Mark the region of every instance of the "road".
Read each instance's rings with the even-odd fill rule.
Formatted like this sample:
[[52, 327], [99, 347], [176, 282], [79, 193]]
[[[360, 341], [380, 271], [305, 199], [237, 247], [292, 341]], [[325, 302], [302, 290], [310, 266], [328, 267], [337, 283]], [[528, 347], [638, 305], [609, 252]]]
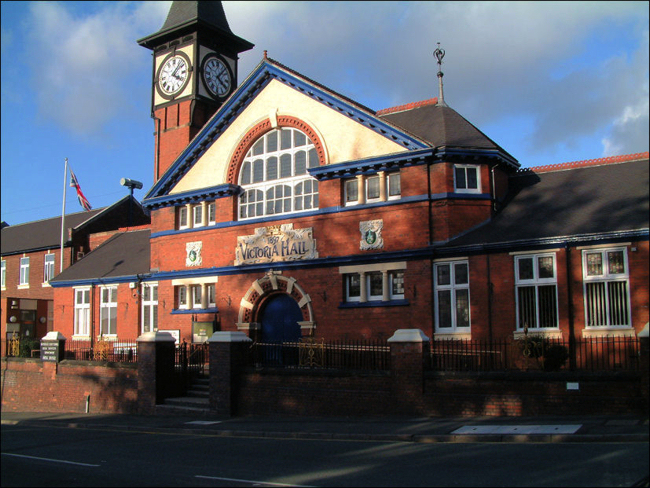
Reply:
[[632, 486], [647, 475], [649, 451], [647, 443], [481, 443], [443, 443], [431, 444], [395, 442], [217, 437], [206, 435], [148, 432], [144, 429], [118, 431], [95, 428], [40, 427], [2, 425], [2, 487], [19, 486], [73, 487], [81, 486], [399, 486]]

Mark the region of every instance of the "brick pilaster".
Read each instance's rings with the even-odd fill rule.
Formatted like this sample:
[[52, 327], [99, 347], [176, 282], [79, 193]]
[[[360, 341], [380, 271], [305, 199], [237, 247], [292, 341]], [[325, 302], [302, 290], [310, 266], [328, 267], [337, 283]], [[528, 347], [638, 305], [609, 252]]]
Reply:
[[243, 332], [218, 331], [214, 333], [208, 341], [209, 345], [210, 363], [210, 409], [220, 415], [231, 416], [235, 415], [237, 410], [235, 399], [237, 391], [237, 381], [240, 370], [246, 363], [246, 352], [252, 340]]
[[173, 386], [175, 344], [175, 340], [171, 334], [164, 332], [148, 332], [137, 338], [138, 369], [138, 406], [141, 413], [150, 414], [154, 413], [156, 404], [162, 403]]
[[425, 410], [423, 401], [425, 365], [429, 354], [429, 338], [419, 329], [398, 329], [388, 341], [391, 352], [391, 362], [392, 384], [393, 393], [398, 410], [402, 413], [421, 413]]

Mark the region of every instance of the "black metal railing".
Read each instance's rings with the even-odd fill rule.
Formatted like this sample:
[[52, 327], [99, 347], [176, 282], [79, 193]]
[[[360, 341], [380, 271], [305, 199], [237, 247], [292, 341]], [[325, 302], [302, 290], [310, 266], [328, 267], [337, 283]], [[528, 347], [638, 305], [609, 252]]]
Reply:
[[251, 366], [260, 367], [303, 368], [310, 369], [341, 369], [364, 370], [390, 370], [390, 349], [385, 341], [327, 341], [308, 338], [299, 342], [269, 343], [255, 342], [250, 345], [248, 361]]
[[204, 375], [209, 364], [209, 346], [207, 342], [203, 343], [188, 343], [185, 341], [177, 345], [175, 351], [175, 366], [183, 375]]
[[533, 336], [527, 336], [521, 339], [491, 340], [444, 340], [432, 341], [430, 347], [431, 369], [441, 371], [482, 371], [527, 370], [533, 369], [549, 371], [565, 370], [586, 371], [637, 371], [639, 367], [639, 340], [635, 337], [605, 337], [583, 338], [573, 341]]
[[137, 343], [135, 339], [127, 340], [118, 339], [120, 340], [101, 340], [92, 342], [88, 340], [67, 340], [65, 343], [65, 359], [91, 361], [101, 361], [134, 363], [137, 362]]

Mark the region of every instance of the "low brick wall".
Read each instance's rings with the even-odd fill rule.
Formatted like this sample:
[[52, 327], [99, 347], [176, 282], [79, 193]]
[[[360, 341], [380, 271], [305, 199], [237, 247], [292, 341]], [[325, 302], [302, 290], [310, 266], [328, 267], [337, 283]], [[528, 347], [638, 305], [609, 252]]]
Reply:
[[424, 390], [421, 398], [407, 405], [394, 394], [391, 372], [365, 373], [361, 372], [302, 370], [274, 370], [269, 368], [260, 370], [246, 369], [237, 377], [235, 415], [338, 416], [355, 416], [362, 417], [401, 414], [454, 417], [459, 416], [505, 416], [574, 415], [591, 414], [595, 415], [644, 413], [644, 400], [640, 391], [640, 375], [636, 373], [563, 373], [528, 372], [464, 373], [441, 373], [429, 372], [425, 373]]
[[426, 408], [425, 414], [432, 416], [534, 416], [538, 415], [625, 414], [644, 412], [644, 400], [640, 391], [640, 374], [627, 372], [613, 373], [561, 372], [555, 373], [514, 371], [510, 372], [478, 373], [426, 373], [425, 378], [425, 388], [424, 401]]
[[384, 415], [393, 413], [391, 399], [391, 383], [390, 374], [386, 372], [360, 372], [325, 370], [269, 370], [246, 370], [239, 375], [235, 404], [236, 415], [343, 416], [353, 415], [358, 416]]
[[95, 363], [80, 361], [45, 362], [38, 359], [2, 358], [1, 373], [2, 410], [9, 411], [67, 412], [78, 412], [82, 413], [86, 411], [86, 397], [90, 395], [89, 413], [136, 413], [138, 409], [137, 364], [107, 363]]

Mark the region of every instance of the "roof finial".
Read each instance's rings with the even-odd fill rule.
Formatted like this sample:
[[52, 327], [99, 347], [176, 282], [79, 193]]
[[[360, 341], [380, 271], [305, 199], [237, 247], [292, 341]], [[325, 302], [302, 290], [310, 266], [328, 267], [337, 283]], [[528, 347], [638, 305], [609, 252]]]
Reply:
[[447, 106], [444, 100], [443, 87], [443, 74], [441, 70], [442, 59], [443, 59], [445, 55], [445, 51], [440, 48], [440, 42], [437, 43], [438, 47], [433, 54], [437, 61], [438, 67], [438, 71], [437, 75], [439, 82], [439, 94], [438, 101], [437, 105]]
[[268, 55], [267, 57], [268, 53], [266, 49], [265, 51], [264, 49], [263, 54], [264, 59], [267, 59], [268, 57]]

